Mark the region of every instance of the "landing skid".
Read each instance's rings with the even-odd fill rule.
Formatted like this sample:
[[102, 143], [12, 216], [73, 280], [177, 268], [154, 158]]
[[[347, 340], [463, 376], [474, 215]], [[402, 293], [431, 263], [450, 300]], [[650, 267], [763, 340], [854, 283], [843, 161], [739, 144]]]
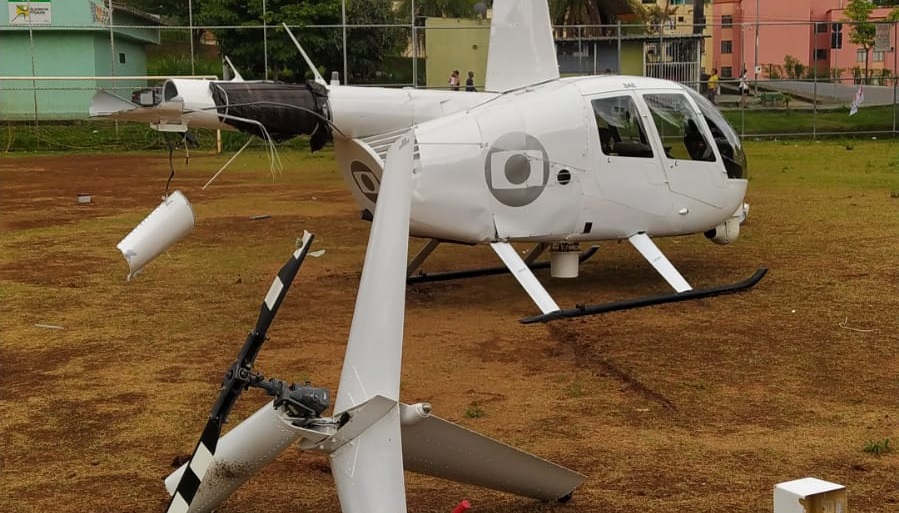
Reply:
[[578, 305], [573, 309], [558, 310], [535, 316], [523, 318], [519, 322], [526, 324], [551, 321], [564, 318], [571, 318], [650, 306], [684, 301], [729, 294], [745, 291], [755, 286], [764, 277], [768, 270], [767, 268], [759, 268], [749, 279], [727, 285], [723, 285], [702, 289], [695, 289], [677, 293], [663, 294], [634, 299], [595, 305]]
[[[511, 271], [505, 266], [492, 267], [455, 271], [428, 273], [421, 272], [407, 277], [407, 285], [423, 283], [445, 281], [495, 275], [508, 273]], [[598, 246], [593, 246], [579, 254], [579, 262], [583, 263], [595, 255], [599, 248]], [[537, 270], [549, 268], [551, 262], [547, 261], [530, 263], [527, 266], [532, 270]]]

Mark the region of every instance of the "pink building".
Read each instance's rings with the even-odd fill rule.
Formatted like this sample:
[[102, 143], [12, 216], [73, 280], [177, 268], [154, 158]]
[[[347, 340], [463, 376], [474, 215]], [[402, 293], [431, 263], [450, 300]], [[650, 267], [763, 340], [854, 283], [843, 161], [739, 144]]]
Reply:
[[[747, 69], [749, 79], [768, 79], [777, 72], [775, 66], [784, 67], [787, 56], [791, 56], [806, 68], [817, 67], [819, 75], [836, 74], [845, 79], [853, 77], [853, 68], [865, 69], [865, 54], [864, 49], [850, 42], [851, 25], [847, 24], [843, 9], [848, 0], [715, 0], [712, 4], [712, 11], [707, 17], [709, 25], [713, 27], [709, 55], [709, 67], [717, 67], [722, 78], [739, 76], [742, 69]], [[870, 51], [869, 58], [870, 75], [876, 79], [884, 70], [891, 75], [896, 71], [897, 30], [895, 23], [884, 28], [889, 30], [889, 47]], [[869, 21], [884, 20], [890, 12], [889, 8], [874, 9]]]

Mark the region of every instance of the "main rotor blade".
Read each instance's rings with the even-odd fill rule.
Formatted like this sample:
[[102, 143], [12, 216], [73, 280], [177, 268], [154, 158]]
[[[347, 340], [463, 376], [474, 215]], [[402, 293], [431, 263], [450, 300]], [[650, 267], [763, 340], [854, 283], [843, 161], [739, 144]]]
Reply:
[[335, 414], [339, 414], [378, 395], [398, 401], [402, 351], [402, 345], [405, 302], [405, 286], [412, 184], [414, 132], [410, 131], [393, 143], [388, 152], [370, 234], [334, 410]]
[[309, 249], [314, 236], [305, 231], [301, 246], [293, 253], [288, 261], [278, 272], [262, 304], [254, 331], [250, 332], [238, 356], [225, 378], [222, 388], [198, 443], [176, 488], [167, 509], [167, 513], [187, 513], [209, 467], [213, 460], [222, 428], [235, 402], [248, 383], [252, 366], [266, 338], [266, 333], [272, 322]]

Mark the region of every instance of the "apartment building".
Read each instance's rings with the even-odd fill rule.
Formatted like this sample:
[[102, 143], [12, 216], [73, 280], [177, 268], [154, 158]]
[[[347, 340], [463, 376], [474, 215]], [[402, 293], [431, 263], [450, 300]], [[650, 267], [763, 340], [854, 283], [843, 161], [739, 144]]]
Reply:
[[[788, 57], [792, 58], [805, 69], [816, 70], [818, 74], [851, 78], [865, 67], [865, 50], [850, 42], [851, 27], [845, 15], [846, 0], [714, 0], [706, 17], [712, 33], [710, 50], [711, 65], [718, 68], [722, 78], [737, 77], [745, 67], [751, 79], [773, 78], [774, 74], [789, 75], [783, 68]], [[882, 69], [891, 74], [896, 70], [896, 51], [897, 43], [896, 24], [881, 27], [881, 43], [869, 53], [871, 77], [880, 77]], [[885, 20], [890, 12], [889, 8], [874, 9], [869, 21]]]

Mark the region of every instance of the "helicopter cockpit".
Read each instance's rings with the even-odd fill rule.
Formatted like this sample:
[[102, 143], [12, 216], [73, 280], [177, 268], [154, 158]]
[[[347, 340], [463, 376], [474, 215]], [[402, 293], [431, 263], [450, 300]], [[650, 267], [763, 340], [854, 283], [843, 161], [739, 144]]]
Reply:
[[748, 178], [747, 160], [740, 140], [736, 132], [719, 111], [709, 100], [690, 87], [682, 85], [683, 90], [687, 91], [702, 113], [711, 131], [724, 162], [728, 178], [733, 179], [743, 179]]

